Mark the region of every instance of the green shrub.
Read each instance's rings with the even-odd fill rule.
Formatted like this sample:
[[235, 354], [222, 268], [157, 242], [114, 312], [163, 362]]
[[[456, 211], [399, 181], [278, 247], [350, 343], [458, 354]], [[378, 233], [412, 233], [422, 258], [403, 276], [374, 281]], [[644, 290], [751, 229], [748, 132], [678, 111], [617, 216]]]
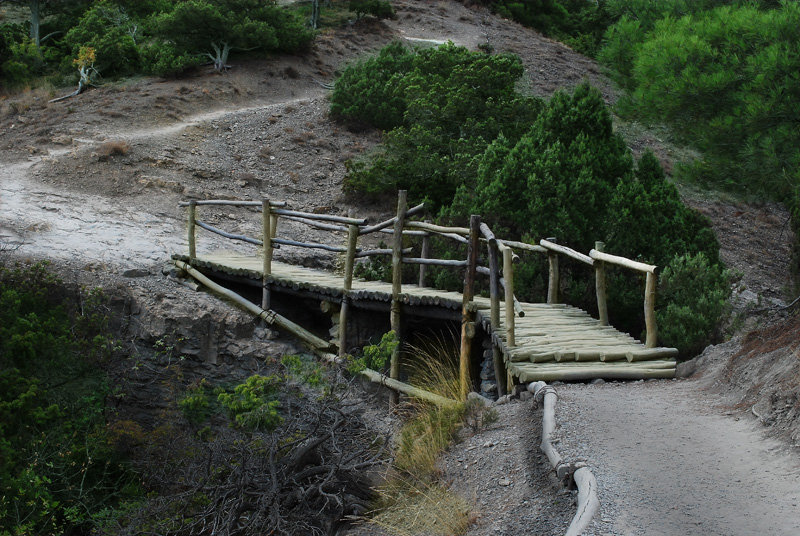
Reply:
[[[521, 96], [516, 92], [516, 85], [524, 72], [519, 58], [509, 55], [489, 55], [471, 52], [463, 47], [447, 44], [439, 47], [417, 51], [413, 56], [411, 68], [400, 76], [381, 75], [395, 81], [395, 86], [403, 89], [394, 96], [404, 99], [403, 124], [386, 133], [385, 150], [363, 160], [350, 163], [345, 187], [354, 191], [373, 193], [392, 191], [397, 188], [408, 189], [410, 198], [430, 201], [433, 210], [450, 203], [457, 186], [474, 175], [477, 157], [485, 150], [486, 145], [501, 133], [514, 140], [526, 130], [541, 108], [540, 100]], [[399, 103], [391, 109], [400, 110], [403, 106]]]
[[106, 375], [99, 366], [108, 358], [109, 347], [104, 304], [98, 292], [85, 295], [80, 309], [71, 306], [60, 281], [41, 264], [7, 267], [0, 263], [0, 491], [0, 534], [69, 534], [88, 533], [119, 513], [120, 503], [138, 497], [136, 479], [127, 462], [117, 450], [107, 430], [105, 398], [111, 394]]
[[414, 53], [398, 41], [385, 46], [377, 55], [355, 63], [347, 67], [336, 81], [331, 98], [331, 113], [342, 118], [363, 122], [384, 130], [388, 130], [402, 125], [406, 108], [405, 87], [403, 80], [411, 68]]
[[282, 380], [275, 375], [265, 376], [255, 374], [248, 378], [246, 382], [235, 387], [233, 393], [223, 392], [218, 395], [218, 400], [222, 406], [228, 410], [230, 416], [235, 422], [237, 426], [250, 431], [263, 430], [270, 432], [283, 422], [283, 418], [277, 413], [281, 403], [277, 398]]
[[370, 15], [379, 19], [390, 19], [395, 17], [395, 11], [389, 0], [350, 0], [349, 7], [350, 11], [356, 12], [358, 21], [366, 15]]
[[657, 310], [657, 320], [659, 331], [659, 338], [665, 345], [678, 348], [683, 356], [690, 357], [697, 354], [718, 335], [715, 330], [728, 310], [728, 300], [731, 292], [729, 275], [727, 271], [709, 262], [703, 253], [693, 255], [683, 255], [675, 257], [660, 275], [658, 295], [660, 304], [665, 304]]

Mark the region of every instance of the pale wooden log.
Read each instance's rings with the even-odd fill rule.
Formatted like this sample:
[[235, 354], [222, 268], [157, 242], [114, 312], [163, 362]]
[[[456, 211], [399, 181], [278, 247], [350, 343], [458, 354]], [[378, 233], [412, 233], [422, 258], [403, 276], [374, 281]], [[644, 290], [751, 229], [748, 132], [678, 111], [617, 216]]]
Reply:
[[618, 256], [612, 255], [594, 249], [590, 251], [589, 256], [594, 259], [613, 264], [648, 273], [654, 273], [657, 267], [653, 265], [650, 265]]
[[524, 370], [561, 370], [568, 369], [581, 370], [588, 369], [611, 370], [617, 370], [646, 369], [650, 370], [675, 368], [678, 362], [673, 358], [666, 358], [634, 363], [623, 361], [605, 363], [597, 362], [575, 361], [551, 361], [532, 364], [522, 364], [517, 366]]
[[[391, 256], [392, 252], [392, 249], [374, 249], [372, 250], [357, 251], [355, 255], [356, 258], [361, 258], [375, 256]], [[413, 252], [413, 248], [408, 247], [402, 250], [403, 254], [409, 254]]]
[[[363, 227], [359, 230], [359, 234], [362, 235], [384, 230], [395, 225], [397, 216], [396, 216], [374, 225], [367, 227]], [[408, 218], [423, 212], [425, 211], [425, 204], [420, 204], [405, 211], [404, 218]]]
[[275, 244], [315, 249], [319, 249], [337, 253], [346, 253], [346, 248], [338, 246], [331, 246], [323, 244], [311, 243], [307, 243], [284, 239], [274, 238], [271, 241]]
[[357, 225], [361, 226], [366, 224], [367, 220], [332, 215], [318, 214], [282, 209], [273, 209], [272, 212], [280, 216], [288, 216], [304, 218], [311, 220], [324, 221], [338, 223], [346, 225]]
[[592, 379], [596, 378], [624, 380], [625, 379], [667, 379], [675, 377], [675, 369], [641, 369], [643, 368], [594, 370], [590, 369], [568, 369], [568, 365], [564, 365], [565, 369], [562, 371], [521, 371], [518, 376], [522, 382], [537, 381], [575, 381]]
[[293, 221], [307, 225], [318, 229], [339, 232], [348, 232], [348, 227], [343, 225], [338, 225], [328, 224], [309, 219], [304, 217], [284, 216], [287, 220]]
[[[426, 259], [430, 257], [431, 252], [431, 248], [430, 233], [425, 232], [422, 239], [421, 254], [421, 258]], [[428, 266], [424, 264], [420, 264], [419, 268], [418, 279], [418, 283], [420, 287], [425, 287], [425, 282], [427, 267]], [[430, 220], [425, 220], [425, 223], [430, 223]]]
[[[227, 206], [250, 207], [261, 207], [262, 203], [259, 201], [247, 201], [225, 200], [191, 200], [187, 202], [179, 202], [178, 206], [188, 206], [193, 202], [197, 205], [212, 205]], [[276, 208], [285, 207], [287, 203], [282, 201], [271, 201], [271, 206]]]
[[515, 347], [515, 323], [513, 303], [514, 298], [512, 250], [502, 245], [501, 249], [503, 256], [503, 272], [505, 284], [505, 314], [506, 346], [511, 347]]
[[347, 320], [350, 303], [349, 291], [352, 289], [353, 271], [359, 233], [359, 226], [352, 224], [348, 228], [347, 251], [345, 261], [343, 289], [344, 293], [339, 316], [339, 355], [343, 357], [346, 353], [347, 343]]
[[178, 260], [172, 260], [173, 264], [186, 271], [199, 282], [206, 286], [214, 292], [229, 299], [255, 316], [292, 334], [308, 345], [313, 349], [329, 349], [329, 343], [271, 310], [265, 310], [242, 297], [234, 292], [219, 285], [188, 264]]
[[628, 352], [625, 359], [629, 362], [638, 362], [677, 356], [679, 352], [676, 348], [647, 348], [647, 349]]
[[[400, 340], [401, 320], [401, 314], [402, 260], [402, 235], [407, 207], [407, 191], [401, 189], [398, 193], [397, 213], [394, 223], [394, 235], [392, 261], [392, 296], [390, 314], [390, 326]], [[390, 365], [390, 378], [395, 379], [399, 378], [400, 368], [400, 344], [398, 344], [392, 354]], [[390, 394], [390, 404], [395, 405], [400, 401], [396, 390]]]
[[464, 237], [469, 236], [470, 231], [469, 228], [463, 227], [449, 227], [428, 223], [416, 221], [410, 221], [405, 225], [411, 229], [419, 229], [440, 234], [456, 234]]
[[[606, 286], [605, 265], [604, 261], [598, 261], [594, 263], [595, 268], [596, 288], [596, 294], [598, 309], [598, 314], [599, 320], [602, 325], [609, 325], [606, 295]], [[604, 250], [605, 244], [599, 241], [595, 243], [595, 251], [601, 252]]]
[[467, 261], [463, 260], [443, 259], [419, 258], [409, 258], [403, 257], [403, 263], [408, 264], [428, 265], [435, 266], [463, 267], [467, 267]]
[[540, 240], [540, 245], [550, 251], [560, 253], [591, 266], [594, 262], [591, 257], [578, 252], [568, 247], [557, 244], [555, 238], [549, 238]]
[[480, 227], [480, 217], [473, 214], [470, 218], [470, 242], [468, 250], [467, 268], [465, 275], [462, 308], [462, 330], [461, 335], [459, 376], [460, 380], [460, 391], [461, 399], [465, 401], [470, 391], [470, 365], [472, 336], [469, 332], [469, 327], [474, 321], [474, 312], [470, 309], [469, 305], [473, 298], [477, 261]]
[[539, 245], [531, 244], [515, 241], [502, 239], [498, 239], [498, 242], [504, 245], [509, 247], [526, 251], [542, 253], [546, 253], [547, 249]]
[[599, 501], [597, 493], [598, 486], [595, 478], [590, 469], [586, 466], [577, 468], [572, 475], [578, 489], [577, 511], [569, 526], [565, 536], [580, 536], [589, 526], [593, 518], [599, 509]]
[[657, 345], [657, 338], [658, 334], [655, 311], [656, 275], [654, 271], [646, 273], [646, 284], [644, 306], [646, 330], [646, 339], [645, 346], [648, 348], [655, 348]]
[[189, 258], [193, 259], [197, 257], [196, 252], [196, 231], [195, 227], [196, 221], [196, 207], [197, 203], [195, 200], [191, 200], [188, 205], [188, 238]]
[[[453, 407], [459, 404], [458, 402], [424, 390], [394, 379], [371, 369], [365, 369], [359, 372], [372, 382], [385, 386], [394, 391], [403, 393], [411, 397], [444, 407]], [[318, 356], [332, 363], [343, 363], [343, 358], [334, 354], [327, 352], [316, 350], [313, 352]]]
[[195, 220], [195, 225], [211, 232], [229, 239], [242, 241], [259, 246], [264, 245], [261, 240], [246, 236], [227, 232], [223, 230], [199, 220]]
[[544, 382], [538, 382], [527, 387], [530, 392], [534, 394], [535, 398], [542, 401], [543, 405], [542, 432], [541, 436], [540, 448], [546, 456], [557, 475], [560, 480], [569, 474], [569, 468], [568, 464], [564, 464], [561, 456], [552, 444], [552, 436], [556, 428], [555, 415], [555, 408], [557, 401], [556, 391], [551, 387], [544, 384]]
[[559, 287], [560, 283], [559, 278], [559, 271], [557, 249], [553, 249], [552, 246], [556, 246], [556, 238], [550, 238], [547, 240], [542, 240], [541, 242], [543, 246], [547, 243], [549, 245], [547, 254], [548, 258], [549, 270], [547, 304], [556, 304], [559, 300]]

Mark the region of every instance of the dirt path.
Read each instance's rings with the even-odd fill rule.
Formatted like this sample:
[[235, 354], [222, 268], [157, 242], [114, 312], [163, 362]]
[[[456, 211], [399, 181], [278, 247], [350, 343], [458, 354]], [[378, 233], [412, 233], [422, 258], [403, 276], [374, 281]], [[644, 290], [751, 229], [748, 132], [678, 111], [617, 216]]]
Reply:
[[703, 382], [695, 380], [594, 384], [559, 385], [558, 419], [561, 424], [561, 452], [584, 458], [593, 469], [601, 492], [601, 519], [596, 521], [592, 534], [690, 535], [727, 536], [800, 534], [800, 458], [785, 450], [785, 445], [765, 439], [756, 420], [719, 408], [703, 389]]

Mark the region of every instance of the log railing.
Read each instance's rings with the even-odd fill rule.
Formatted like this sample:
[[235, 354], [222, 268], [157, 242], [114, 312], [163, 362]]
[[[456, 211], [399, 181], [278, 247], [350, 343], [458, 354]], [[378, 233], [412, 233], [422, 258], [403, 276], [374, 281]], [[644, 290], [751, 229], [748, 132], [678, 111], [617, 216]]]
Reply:
[[[491, 307], [490, 321], [493, 332], [505, 331], [505, 346], [515, 347], [515, 316], [524, 316], [524, 310], [514, 294], [514, 265], [521, 260], [515, 251], [547, 254], [549, 268], [547, 304], [560, 303], [560, 279], [558, 259], [562, 255], [594, 267], [599, 320], [604, 325], [608, 324], [605, 279], [606, 263], [647, 273], [644, 304], [647, 333], [646, 348], [655, 347], [657, 334], [654, 310], [656, 267], [605, 253], [601, 242], [587, 255], [557, 243], [555, 238], [542, 239], [538, 244], [499, 239], [478, 216], [471, 216], [470, 227], [445, 226], [409, 219], [424, 214], [424, 205], [407, 208], [406, 191], [399, 191], [396, 216], [376, 224], [367, 226], [367, 220], [347, 217], [288, 210], [285, 203], [266, 199], [259, 201], [208, 200], [181, 202], [181, 206], [188, 207], [188, 239], [190, 260], [197, 257], [196, 232], [200, 228], [228, 239], [240, 241], [260, 247], [263, 260], [263, 286], [262, 309], [269, 310], [273, 251], [283, 246], [318, 249], [344, 255], [343, 291], [339, 313], [339, 354], [344, 355], [347, 347], [347, 319], [352, 297], [353, 272], [358, 258], [379, 255], [390, 256], [392, 260], [391, 328], [399, 333], [402, 304], [402, 265], [414, 264], [419, 266], [419, 286], [425, 286], [426, 266], [443, 266], [465, 270], [462, 314], [461, 385], [464, 397], [468, 389], [467, 374], [471, 340], [475, 330], [475, 310], [472, 305], [476, 274], [488, 276]], [[197, 209], [201, 206], [221, 206], [247, 208], [261, 212], [261, 237], [254, 237], [228, 232], [197, 218]], [[344, 235], [339, 244], [303, 242], [277, 237], [280, 218], [320, 230]], [[467, 259], [438, 259], [430, 257], [430, 238], [435, 235], [467, 245]], [[373, 233], [392, 234], [392, 248], [359, 249], [359, 238]], [[502, 355], [498, 347], [494, 349], [494, 366], [500, 394], [505, 392], [505, 376]], [[421, 239], [420, 256], [412, 256], [414, 248], [404, 247], [403, 237]], [[390, 375], [393, 379], [399, 376], [399, 353], [391, 357]], [[484, 242], [488, 267], [478, 265], [478, 252]]]

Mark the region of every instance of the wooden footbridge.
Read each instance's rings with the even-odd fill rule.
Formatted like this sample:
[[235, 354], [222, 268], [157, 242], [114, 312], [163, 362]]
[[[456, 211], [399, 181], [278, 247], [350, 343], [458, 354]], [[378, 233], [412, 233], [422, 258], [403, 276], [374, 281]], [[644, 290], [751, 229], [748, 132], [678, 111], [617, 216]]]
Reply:
[[[587, 255], [558, 244], [552, 239], [533, 244], [499, 239], [476, 215], [471, 218], [469, 227], [445, 227], [418, 220], [425, 206], [406, 208], [406, 192], [400, 191], [396, 217], [371, 226], [361, 219], [288, 210], [284, 202], [213, 200], [180, 203], [188, 208], [188, 255], [173, 255], [176, 266], [241, 304], [267, 322], [292, 331], [316, 352], [346, 354], [348, 347], [348, 317], [354, 308], [389, 311], [392, 329], [401, 334], [402, 317], [417, 315], [461, 320], [460, 362], [463, 395], [473, 386], [469, 378], [473, 339], [478, 332], [490, 339], [499, 395], [505, 393], [513, 383], [560, 380], [669, 378], [675, 375], [677, 349], [657, 347], [657, 335], [654, 310], [656, 267], [605, 253], [600, 243]], [[645, 273], [644, 306], [647, 334], [644, 344], [609, 325], [606, 302], [605, 269], [611, 265]], [[327, 310], [333, 311], [338, 330], [330, 341], [290, 322], [270, 309], [274, 293], [290, 293], [320, 300]], [[598, 319], [580, 309], [559, 302], [559, 256], [567, 256], [588, 266], [595, 272]], [[514, 266], [520, 259], [516, 252], [532, 252], [546, 255], [549, 263], [549, 283], [546, 303], [519, 303], [514, 294]], [[199, 207], [248, 210], [259, 215], [259, 238], [225, 231], [198, 218]], [[272, 258], [277, 248], [310, 248], [332, 252], [343, 257], [343, 269], [338, 273], [288, 264]], [[392, 284], [353, 278], [354, 267], [359, 259], [379, 255], [392, 258]], [[427, 266], [447, 266], [465, 272], [463, 292], [449, 292], [425, 286]], [[295, 241], [278, 235], [281, 219], [309, 227], [319, 233], [340, 235], [338, 244]], [[198, 252], [196, 236], [199, 228], [238, 243], [255, 245], [257, 250], [249, 253], [212, 250]], [[434, 235], [466, 244], [466, 260], [430, 259], [430, 240]], [[213, 283], [212, 279], [232, 280], [261, 288], [261, 304], [255, 304]], [[358, 242], [375, 235], [390, 237], [392, 248], [369, 248]], [[403, 283], [403, 266], [410, 264], [419, 266], [417, 284]], [[488, 277], [488, 296], [475, 296], [476, 277]], [[397, 379], [401, 371], [400, 353], [393, 354], [389, 377]]]

